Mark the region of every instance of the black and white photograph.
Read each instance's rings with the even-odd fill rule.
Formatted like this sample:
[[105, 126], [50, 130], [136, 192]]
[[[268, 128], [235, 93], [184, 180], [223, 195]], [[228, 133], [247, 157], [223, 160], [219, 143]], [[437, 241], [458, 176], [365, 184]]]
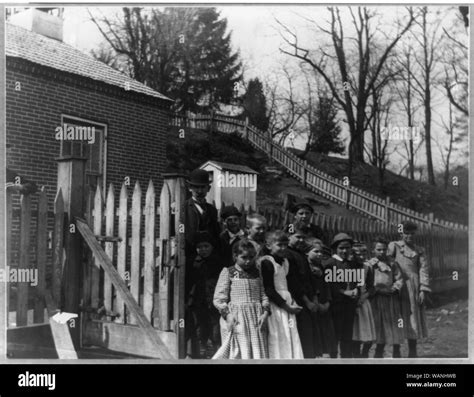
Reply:
[[[411, 4], [257, 4], [57, 4], [4, 6], [5, 190], [4, 210], [5, 266], [0, 269], [0, 300], [5, 301], [3, 362], [124, 362], [141, 360], [190, 364], [220, 363], [407, 364], [468, 361], [469, 285], [469, 95], [470, 7], [466, 5]], [[27, 375], [18, 386], [35, 386]]]

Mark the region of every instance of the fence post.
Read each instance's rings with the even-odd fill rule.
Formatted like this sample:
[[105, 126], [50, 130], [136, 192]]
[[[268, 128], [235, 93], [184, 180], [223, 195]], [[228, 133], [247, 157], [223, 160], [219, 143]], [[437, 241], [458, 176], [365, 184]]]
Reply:
[[186, 221], [185, 216], [186, 193], [185, 178], [181, 176], [176, 179], [174, 200], [176, 213], [175, 218], [175, 227], [177, 246], [177, 253], [174, 283], [174, 316], [176, 324], [178, 358], [185, 358], [186, 354], [185, 325], [184, 326], [185, 310], [185, 290], [185, 267], [186, 263], [185, 250], [185, 234], [184, 225]]
[[269, 146], [268, 155], [270, 159], [271, 162], [273, 162], [273, 141], [272, 136], [270, 130], [268, 130], [267, 138], [268, 140]]
[[350, 207], [350, 187], [351, 186], [347, 185], [345, 187], [345, 206], [348, 210]]
[[433, 229], [434, 218], [434, 214], [432, 211], [430, 214], [429, 212], [428, 219], [428, 227], [430, 231]]
[[[85, 169], [86, 158], [74, 156], [64, 156], [55, 160], [58, 162], [58, 190], [61, 189], [63, 195], [64, 207], [66, 218], [64, 225], [65, 231], [65, 246], [66, 259], [62, 276], [62, 287], [64, 300], [60, 307], [65, 311], [73, 313], [79, 313], [80, 293], [80, 289], [82, 273], [82, 241], [80, 233], [75, 230], [75, 217], [84, 217]], [[79, 338], [79, 325], [70, 329], [72, 338], [76, 346]]]
[[211, 110], [210, 113], [210, 132], [212, 133], [214, 132], [214, 128], [213, 124], [214, 120], [214, 110]]
[[387, 226], [390, 224], [390, 213], [389, 215], [390, 207], [390, 197], [387, 196], [385, 200], [385, 222]]
[[301, 165], [301, 174], [302, 182], [304, 187], [307, 187], [307, 180], [306, 182], [307, 174], [307, 165], [306, 161], [303, 161]]
[[245, 119], [244, 132], [244, 136], [245, 140], [248, 140], [248, 131], [249, 119], [247, 115]]

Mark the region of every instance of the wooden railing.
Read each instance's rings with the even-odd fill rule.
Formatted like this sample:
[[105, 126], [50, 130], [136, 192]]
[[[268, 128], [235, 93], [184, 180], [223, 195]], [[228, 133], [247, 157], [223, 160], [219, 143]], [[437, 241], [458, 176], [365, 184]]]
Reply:
[[271, 139], [268, 134], [249, 124], [247, 120], [243, 121], [230, 117], [215, 114], [205, 115], [173, 115], [170, 119], [171, 126], [213, 130], [225, 133], [238, 133], [255, 147], [268, 155], [271, 160], [281, 165], [291, 175], [311, 190], [324, 197], [359, 213], [396, 226], [404, 220], [410, 220], [430, 228], [437, 228], [451, 230], [461, 230], [467, 232], [468, 226], [435, 218], [433, 212], [427, 215], [401, 206], [391, 202], [389, 198], [383, 199], [344, 182], [321, 171], [312, 166], [305, 160], [298, 157]]

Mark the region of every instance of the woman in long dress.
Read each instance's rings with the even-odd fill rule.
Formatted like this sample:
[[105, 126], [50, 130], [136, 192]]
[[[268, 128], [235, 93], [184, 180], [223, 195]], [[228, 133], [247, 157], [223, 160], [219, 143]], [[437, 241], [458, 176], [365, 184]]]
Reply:
[[404, 286], [400, 292], [401, 308], [405, 332], [408, 343], [409, 350], [408, 357], [413, 358], [417, 357], [417, 340], [428, 336], [427, 324], [424, 305], [427, 293], [431, 293], [429, 271], [429, 265], [423, 248], [415, 245], [413, 241], [413, 237], [418, 227], [412, 222], [407, 221], [402, 223], [403, 230], [401, 234], [402, 238], [401, 241], [391, 242], [388, 247], [388, 255], [394, 258], [400, 267], [404, 281]]

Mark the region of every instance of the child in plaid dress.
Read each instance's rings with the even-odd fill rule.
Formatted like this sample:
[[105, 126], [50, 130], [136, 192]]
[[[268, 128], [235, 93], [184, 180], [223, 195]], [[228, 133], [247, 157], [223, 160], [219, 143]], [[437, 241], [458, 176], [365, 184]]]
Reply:
[[221, 314], [221, 327], [222, 345], [213, 357], [215, 359], [263, 359], [268, 358], [268, 349], [265, 329], [270, 310], [269, 301], [264, 291], [263, 283], [258, 270], [255, 265], [256, 251], [253, 243], [247, 240], [241, 240], [234, 245], [233, 250], [235, 265], [223, 269], [218, 280], [214, 295], [214, 305]]

